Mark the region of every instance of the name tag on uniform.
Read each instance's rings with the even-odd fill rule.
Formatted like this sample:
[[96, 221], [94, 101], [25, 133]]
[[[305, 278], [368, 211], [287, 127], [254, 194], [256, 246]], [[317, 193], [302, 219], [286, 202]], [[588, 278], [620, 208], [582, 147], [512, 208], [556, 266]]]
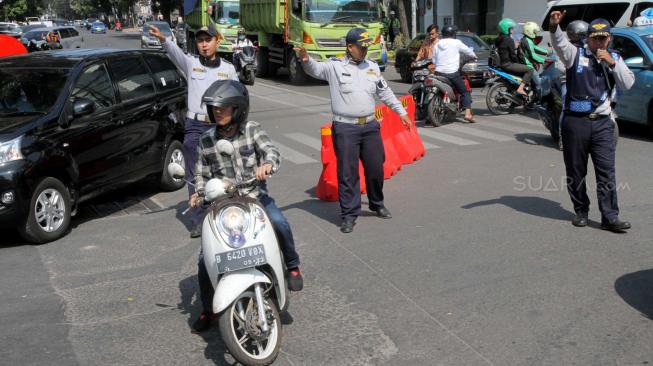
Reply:
[[345, 76], [350, 76], [352, 75], [348, 73], [344, 73], [343, 71], [342, 75]]
[[579, 60], [579, 65], [583, 67], [588, 67], [589, 65], [589, 58], [585, 57], [580, 57]]
[[374, 70], [370, 69], [368, 69], [367, 72], [368, 75], [376, 75], [376, 72]]
[[200, 72], [205, 73], [206, 71], [206, 69], [202, 68], [195, 67], [191, 70], [194, 72]]
[[229, 78], [229, 74], [227, 73], [219, 72], [217, 73], [218, 77], [225, 78]]

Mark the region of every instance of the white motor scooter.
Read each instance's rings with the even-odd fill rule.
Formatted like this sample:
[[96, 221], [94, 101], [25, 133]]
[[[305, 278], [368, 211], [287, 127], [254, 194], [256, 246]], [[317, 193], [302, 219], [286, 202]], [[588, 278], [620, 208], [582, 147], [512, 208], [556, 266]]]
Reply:
[[[258, 201], [248, 193], [259, 182], [253, 181], [234, 184], [215, 178], [208, 181], [205, 187], [204, 201], [208, 208], [202, 227], [202, 247], [206, 268], [215, 290], [212, 307], [215, 314], [219, 314], [219, 328], [223, 339], [232, 356], [244, 365], [268, 365], [274, 361], [279, 353], [282, 336], [282, 327], [279, 312], [287, 309], [289, 296], [285, 276], [285, 268], [276, 235], [264, 209]], [[184, 177], [184, 168], [175, 162], [168, 166], [168, 174], [179, 179]], [[217, 143], [219, 151], [233, 156], [233, 146], [226, 139]]]

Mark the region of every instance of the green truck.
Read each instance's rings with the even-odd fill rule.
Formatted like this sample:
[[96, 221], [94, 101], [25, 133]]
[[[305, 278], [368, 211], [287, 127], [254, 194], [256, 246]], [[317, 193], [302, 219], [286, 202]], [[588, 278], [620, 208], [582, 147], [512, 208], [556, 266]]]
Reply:
[[184, 0], [185, 18], [185, 22], [188, 27], [188, 35], [187, 40], [188, 50], [192, 53], [196, 53], [196, 48], [194, 36], [194, 32], [202, 27], [213, 23], [222, 36], [221, 42], [218, 46], [218, 52], [224, 57], [232, 53], [232, 43], [235, 43], [237, 36], [237, 31], [240, 26], [239, 22], [240, 14], [240, 6], [238, 0]]
[[346, 32], [355, 27], [362, 27], [368, 30], [370, 36], [374, 41], [368, 52], [368, 58], [377, 61], [382, 68], [380, 40], [382, 26], [380, 18], [380, 6], [377, 0], [362, 1], [356, 0], [240, 0], [240, 21], [252, 41], [258, 41], [259, 48], [257, 64], [258, 76], [269, 76], [275, 74], [278, 68], [285, 67], [289, 68], [290, 82], [297, 84], [305, 83], [307, 77], [293, 50], [295, 45], [304, 45], [312, 58], [318, 61], [325, 61], [332, 57], [343, 57], [346, 51], [345, 42]]

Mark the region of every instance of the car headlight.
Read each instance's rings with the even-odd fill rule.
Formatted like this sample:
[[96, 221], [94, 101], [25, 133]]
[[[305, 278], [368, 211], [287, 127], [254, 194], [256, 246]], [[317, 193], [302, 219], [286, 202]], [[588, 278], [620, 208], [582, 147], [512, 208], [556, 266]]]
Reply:
[[148, 42], [149, 38], [145, 36], [142, 36], [142, 41], [144, 42]]
[[227, 244], [231, 247], [237, 249], [241, 247], [245, 244], [246, 240], [245, 234], [250, 225], [250, 216], [243, 208], [234, 205], [224, 208], [220, 213], [217, 219], [219, 228], [227, 237]]
[[1, 143], [0, 144], [0, 163], [10, 162], [11, 161], [25, 159], [20, 150], [21, 137], [20, 137], [13, 140]]

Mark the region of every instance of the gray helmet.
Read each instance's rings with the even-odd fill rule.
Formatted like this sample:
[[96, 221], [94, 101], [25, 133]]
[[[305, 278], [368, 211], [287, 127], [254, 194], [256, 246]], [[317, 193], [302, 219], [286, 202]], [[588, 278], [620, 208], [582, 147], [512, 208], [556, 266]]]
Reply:
[[202, 97], [202, 101], [206, 106], [207, 110], [207, 114], [213, 123], [216, 123], [213, 114], [212, 107], [227, 107], [231, 106], [235, 107], [232, 118], [232, 124], [237, 125], [244, 125], [247, 120], [249, 111], [249, 95], [247, 90], [244, 85], [237, 81], [233, 80], [220, 80], [213, 83], [207, 90]]
[[567, 36], [571, 43], [575, 43], [579, 42], [586, 38], [588, 33], [589, 25], [588, 23], [582, 20], [576, 20], [569, 23], [566, 30]]

